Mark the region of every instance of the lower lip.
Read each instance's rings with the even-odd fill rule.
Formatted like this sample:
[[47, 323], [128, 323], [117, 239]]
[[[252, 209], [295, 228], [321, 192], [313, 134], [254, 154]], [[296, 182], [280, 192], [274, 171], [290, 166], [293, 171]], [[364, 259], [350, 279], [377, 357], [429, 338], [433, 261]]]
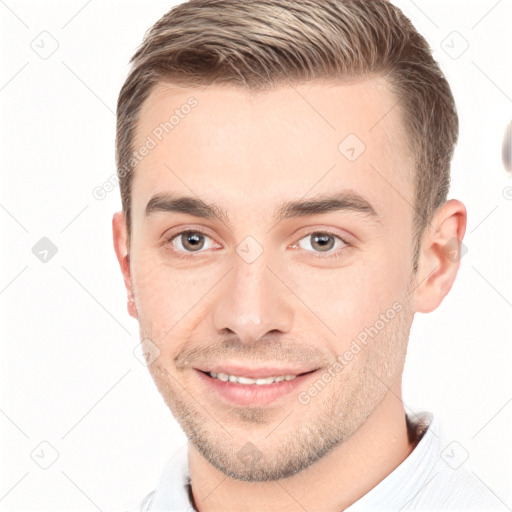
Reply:
[[271, 384], [260, 385], [254, 384], [246, 385], [228, 381], [222, 381], [207, 374], [199, 370], [195, 370], [201, 380], [207, 387], [215, 392], [231, 404], [244, 405], [266, 405], [296, 390], [307, 380], [317, 372], [315, 371], [298, 376], [294, 379], [287, 381], [275, 382]]

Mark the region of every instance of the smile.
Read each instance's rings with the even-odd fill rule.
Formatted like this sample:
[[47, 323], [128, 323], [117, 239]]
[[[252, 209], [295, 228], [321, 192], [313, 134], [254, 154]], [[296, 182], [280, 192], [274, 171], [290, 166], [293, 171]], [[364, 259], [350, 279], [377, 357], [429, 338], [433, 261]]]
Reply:
[[223, 373], [207, 372], [212, 377], [218, 379], [225, 382], [236, 382], [240, 384], [247, 385], [266, 385], [271, 384], [275, 382], [287, 381], [295, 379], [298, 375], [286, 375], [273, 377], [263, 378], [259, 378], [255, 379], [247, 377], [242, 376], [230, 375]]
[[195, 368], [194, 372], [199, 379], [201, 387], [213, 402], [220, 400], [228, 405], [251, 406], [263, 406], [286, 398], [299, 392], [303, 384], [310, 379], [318, 370], [311, 371], [296, 375], [291, 374], [253, 378], [220, 372], [202, 371]]

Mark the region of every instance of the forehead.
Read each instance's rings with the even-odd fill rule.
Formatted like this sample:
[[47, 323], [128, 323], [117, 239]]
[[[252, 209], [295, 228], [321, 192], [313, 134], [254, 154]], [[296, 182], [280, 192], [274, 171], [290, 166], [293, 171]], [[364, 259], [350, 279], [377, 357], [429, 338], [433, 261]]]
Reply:
[[[413, 164], [404, 133], [400, 106], [384, 79], [374, 79], [356, 83], [326, 84], [312, 83], [295, 86], [283, 86], [269, 92], [256, 93], [233, 87], [178, 88], [168, 84], [158, 84], [145, 102], [141, 110], [133, 147], [140, 154], [132, 186], [132, 211], [142, 213], [151, 196], [161, 192], [185, 192], [207, 199], [224, 198], [235, 207], [260, 209], [265, 202], [301, 197], [307, 194], [331, 192], [333, 188], [359, 190], [385, 209], [385, 203], [404, 195], [412, 198], [412, 174]], [[142, 152], [144, 145], [150, 149]]]

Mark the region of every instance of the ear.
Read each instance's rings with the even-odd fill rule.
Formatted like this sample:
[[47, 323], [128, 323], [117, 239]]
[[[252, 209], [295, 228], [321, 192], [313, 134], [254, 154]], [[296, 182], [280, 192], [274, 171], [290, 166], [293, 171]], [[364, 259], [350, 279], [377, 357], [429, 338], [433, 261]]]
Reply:
[[136, 319], [138, 316], [134, 297], [133, 286], [131, 277], [129, 249], [127, 241], [128, 239], [126, 220], [125, 216], [123, 212], [115, 212], [112, 221], [113, 241], [115, 252], [120, 266], [128, 296], [127, 308], [129, 315]]
[[414, 311], [424, 313], [428, 313], [436, 309], [451, 289], [460, 265], [460, 260], [467, 250], [462, 243], [466, 230], [467, 214], [464, 204], [457, 200], [451, 199], [442, 205], [434, 217], [430, 225], [426, 229], [421, 242], [416, 280], [419, 284], [414, 291]]

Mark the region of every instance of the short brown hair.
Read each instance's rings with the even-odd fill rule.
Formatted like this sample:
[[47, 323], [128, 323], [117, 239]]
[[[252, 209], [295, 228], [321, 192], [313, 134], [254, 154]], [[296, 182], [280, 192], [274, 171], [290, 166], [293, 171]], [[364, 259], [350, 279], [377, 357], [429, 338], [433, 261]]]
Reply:
[[170, 10], [146, 32], [142, 43], [130, 61], [132, 67], [119, 95], [117, 108], [116, 160], [123, 210], [126, 216], [129, 236], [131, 231], [131, 187], [134, 165], [130, 165], [138, 116], [142, 105], [156, 83], [166, 80], [182, 86], [231, 85], [253, 90], [262, 90], [289, 83], [302, 83], [314, 80], [339, 80], [383, 76], [394, 92], [404, 114], [402, 118], [409, 137], [408, 143], [415, 156], [414, 247], [413, 267], [416, 272], [421, 235], [437, 210], [446, 200], [450, 184], [450, 163], [458, 135], [458, 119], [452, 92], [446, 79], [432, 55], [429, 45], [399, 9], [385, 0], [190, 0]]

